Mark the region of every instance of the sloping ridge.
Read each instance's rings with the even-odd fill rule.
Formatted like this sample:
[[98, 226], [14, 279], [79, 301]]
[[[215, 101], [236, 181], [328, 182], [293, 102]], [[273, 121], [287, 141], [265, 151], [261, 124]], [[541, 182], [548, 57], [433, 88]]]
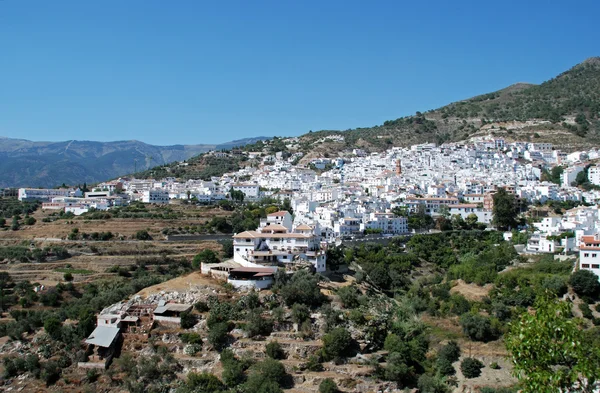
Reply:
[[[546, 126], [532, 126], [518, 137], [536, 138], [541, 142], [546, 139], [545, 129], [551, 130], [554, 136], [561, 135], [560, 139], [550, 141], [558, 145], [567, 145], [571, 148], [600, 142], [600, 57], [592, 57], [540, 85], [525, 83], [516, 83], [500, 90], [452, 103], [437, 109], [388, 121], [379, 126], [353, 129], [344, 131], [322, 131], [306, 134], [301, 137], [310, 149], [306, 151], [312, 155], [318, 154], [319, 148], [314, 143], [329, 135], [336, 134], [344, 136], [345, 142], [336, 144], [329, 143], [327, 154], [354, 147], [360, 147], [369, 150], [383, 150], [392, 146], [408, 146], [414, 144], [429, 142], [462, 141], [479, 132], [486, 123], [513, 121], [522, 122], [530, 121], [551, 123]], [[498, 125], [493, 132], [510, 140], [511, 136]]]
[[[75, 185], [85, 183], [94, 183], [142, 170], [176, 161], [182, 161], [220, 147], [213, 144], [158, 146], [151, 145], [135, 140], [108, 142], [82, 141], [75, 140], [60, 142], [38, 142], [0, 137], [0, 187], [54, 187], [62, 184]], [[224, 144], [244, 145], [246, 140], [240, 140]]]

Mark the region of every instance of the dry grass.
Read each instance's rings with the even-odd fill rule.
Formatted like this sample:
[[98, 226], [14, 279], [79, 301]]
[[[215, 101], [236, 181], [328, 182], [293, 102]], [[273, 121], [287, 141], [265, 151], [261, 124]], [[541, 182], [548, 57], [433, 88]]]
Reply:
[[487, 284], [484, 286], [479, 286], [472, 283], [468, 284], [461, 279], [456, 281], [456, 285], [451, 288], [450, 293], [458, 293], [464, 296], [467, 300], [472, 301], [480, 301], [484, 298], [488, 296], [489, 292], [493, 287], [493, 284]]
[[175, 278], [153, 286], [144, 289], [136, 294], [144, 298], [162, 291], [168, 292], [171, 291], [183, 292], [194, 288], [207, 287], [217, 289], [222, 289], [222, 288], [217, 281], [198, 272], [194, 272], [185, 276]]

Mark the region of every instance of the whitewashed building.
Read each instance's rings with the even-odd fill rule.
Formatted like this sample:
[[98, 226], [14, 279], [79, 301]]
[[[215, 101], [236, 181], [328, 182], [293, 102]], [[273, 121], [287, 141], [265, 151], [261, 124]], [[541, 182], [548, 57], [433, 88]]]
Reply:
[[381, 231], [384, 234], [403, 234], [409, 232], [407, 218], [405, 217], [397, 217], [392, 213], [378, 213], [374, 212], [369, 215], [368, 219], [361, 225], [361, 229], [364, 230], [368, 229]]
[[143, 203], [160, 204], [168, 204], [170, 200], [169, 193], [168, 191], [161, 189], [154, 189], [152, 190], [147, 190], [143, 191], [141, 200]]
[[82, 190], [78, 189], [45, 189], [23, 188], [18, 189], [18, 201], [50, 201], [56, 197], [79, 197], [83, 196]]
[[597, 232], [595, 235], [587, 236], [582, 236], [579, 255], [579, 268], [583, 270], [589, 270], [598, 276], [600, 281], [600, 236]]
[[260, 191], [260, 186], [257, 184], [247, 184], [240, 183], [236, 184], [232, 185], [233, 190], [237, 191], [241, 191], [248, 198], [258, 198]]
[[291, 215], [287, 212], [277, 212], [268, 216], [267, 220], [261, 221], [261, 226], [255, 231], [246, 231], [233, 236], [234, 261], [246, 267], [275, 266], [290, 266], [304, 262], [312, 265], [317, 272], [324, 272], [326, 268], [326, 254], [325, 245], [321, 246], [320, 237], [315, 234], [313, 228], [306, 225], [301, 225], [291, 230]]

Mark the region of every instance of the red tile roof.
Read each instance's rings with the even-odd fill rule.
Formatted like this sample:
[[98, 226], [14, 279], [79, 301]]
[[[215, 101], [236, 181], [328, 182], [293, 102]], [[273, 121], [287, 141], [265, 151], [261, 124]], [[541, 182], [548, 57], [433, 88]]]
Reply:
[[290, 213], [286, 211], [279, 211], [277, 212], [276, 212], [268, 214], [268, 216], [273, 217], [281, 216], [285, 216], [285, 215]]

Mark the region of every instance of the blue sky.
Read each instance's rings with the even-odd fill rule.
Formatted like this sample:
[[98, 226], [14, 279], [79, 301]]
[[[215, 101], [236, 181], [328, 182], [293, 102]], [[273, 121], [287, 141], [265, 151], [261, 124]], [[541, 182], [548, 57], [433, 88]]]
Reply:
[[0, 135], [37, 140], [113, 140], [136, 139], [155, 144], [217, 143], [250, 136], [299, 135], [310, 130], [353, 128], [372, 125], [522, 82], [541, 83], [591, 56], [600, 56], [600, 30], [597, 23], [600, 1], [379, 1], [322, 1], [78, 0], [0, 0]]

